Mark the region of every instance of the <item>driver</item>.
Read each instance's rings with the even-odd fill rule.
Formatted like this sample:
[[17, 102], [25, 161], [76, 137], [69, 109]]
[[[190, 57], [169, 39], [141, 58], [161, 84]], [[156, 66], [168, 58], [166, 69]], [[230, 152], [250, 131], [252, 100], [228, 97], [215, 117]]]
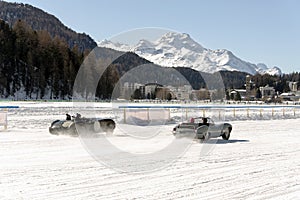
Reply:
[[208, 124], [208, 122], [207, 118], [203, 118], [203, 124], [206, 125]]
[[71, 114], [70, 116], [67, 112], [66, 116], [66, 120], [71, 120]]

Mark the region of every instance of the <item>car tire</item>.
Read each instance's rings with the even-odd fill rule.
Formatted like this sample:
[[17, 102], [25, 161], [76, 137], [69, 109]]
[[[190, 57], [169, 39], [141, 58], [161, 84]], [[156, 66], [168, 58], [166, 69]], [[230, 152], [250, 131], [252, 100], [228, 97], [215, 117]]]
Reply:
[[210, 133], [208, 132], [206, 132], [204, 136], [204, 140], [206, 141], [209, 140], [210, 136]]
[[[200, 138], [201, 142], [203, 142], [209, 140], [210, 136], [210, 133], [209, 132], [205, 132], [202, 138]], [[199, 137], [198, 136], [198, 138], [199, 138]]]
[[223, 140], [228, 140], [230, 137], [230, 132], [231, 132], [230, 128], [226, 128], [223, 132], [222, 136]]
[[115, 127], [115, 123], [113, 122], [111, 122], [107, 124], [107, 134], [109, 135], [113, 135], [113, 134]]
[[74, 122], [67, 130], [68, 134], [72, 136], [78, 136], [77, 128], [76, 127]]
[[95, 121], [93, 124], [93, 131], [94, 133], [98, 133], [102, 131], [101, 126], [99, 121]]

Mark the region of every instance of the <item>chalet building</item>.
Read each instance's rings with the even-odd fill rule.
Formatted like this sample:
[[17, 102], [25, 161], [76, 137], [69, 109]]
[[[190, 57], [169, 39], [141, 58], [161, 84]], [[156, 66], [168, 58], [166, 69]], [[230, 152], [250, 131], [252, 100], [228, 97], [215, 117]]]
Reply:
[[239, 94], [241, 98], [241, 100], [245, 100], [247, 97], [247, 90], [245, 89], [234, 89], [230, 91], [230, 96], [234, 98], [232, 99], [236, 99], [237, 95]]

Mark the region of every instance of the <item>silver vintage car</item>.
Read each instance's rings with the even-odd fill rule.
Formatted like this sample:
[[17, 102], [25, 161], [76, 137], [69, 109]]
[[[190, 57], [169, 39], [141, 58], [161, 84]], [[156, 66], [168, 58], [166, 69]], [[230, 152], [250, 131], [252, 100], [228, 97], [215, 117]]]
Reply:
[[191, 137], [202, 140], [207, 140], [210, 138], [216, 138], [221, 136], [224, 140], [228, 140], [230, 136], [230, 134], [232, 130], [232, 125], [228, 123], [214, 123], [214, 122], [211, 118], [207, 117], [198, 117], [196, 118], [191, 118], [190, 122], [181, 123], [175, 127], [173, 129], [173, 135], [176, 137]]

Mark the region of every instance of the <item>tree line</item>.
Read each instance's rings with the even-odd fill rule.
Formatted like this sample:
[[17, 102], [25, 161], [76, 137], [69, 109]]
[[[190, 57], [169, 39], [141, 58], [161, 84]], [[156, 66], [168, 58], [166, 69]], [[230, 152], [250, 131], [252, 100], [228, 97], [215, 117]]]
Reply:
[[258, 74], [251, 77], [251, 79], [253, 82], [257, 87], [269, 85], [270, 87], [274, 87], [275, 91], [277, 91], [281, 93], [290, 91], [289, 84], [289, 82], [297, 82], [297, 88], [300, 89], [300, 73], [298, 72], [291, 72], [293, 73], [278, 75], [271, 75], [267, 74], [261, 75]]
[[72, 94], [72, 88], [75, 76], [84, 58], [84, 53], [80, 52], [75, 45], [71, 50], [63, 39], [56, 37], [52, 38], [47, 31], [33, 31], [24, 21], [19, 20], [11, 27], [1, 19], [0, 21], [0, 98], [7, 98], [11, 97], [15, 99], [63, 99], [70, 98]]

